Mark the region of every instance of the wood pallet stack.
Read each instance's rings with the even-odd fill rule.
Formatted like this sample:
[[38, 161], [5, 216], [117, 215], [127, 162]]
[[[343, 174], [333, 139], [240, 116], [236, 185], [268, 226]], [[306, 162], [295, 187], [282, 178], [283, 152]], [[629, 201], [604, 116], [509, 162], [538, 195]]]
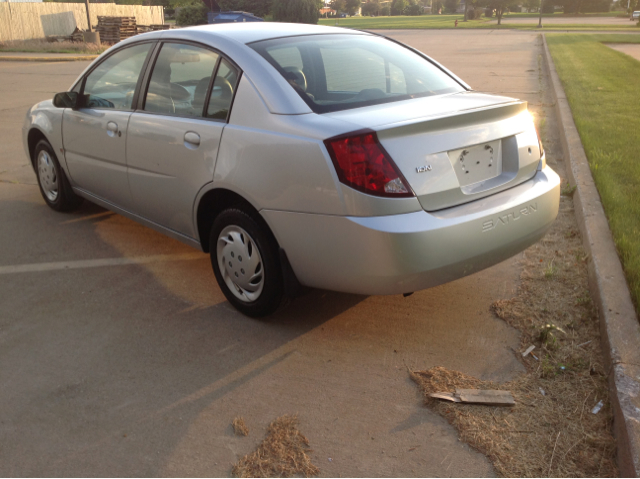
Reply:
[[75, 42], [83, 42], [84, 40], [84, 31], [76, 27], [74, 31], [70, 37], [70, 41]]
[[131, 17], [98, 16], [98, 25], [95, 30], [100, 33], [100, 41], [106, 43], [116, 43], [129, 37], [137, 35], [136, 17]]

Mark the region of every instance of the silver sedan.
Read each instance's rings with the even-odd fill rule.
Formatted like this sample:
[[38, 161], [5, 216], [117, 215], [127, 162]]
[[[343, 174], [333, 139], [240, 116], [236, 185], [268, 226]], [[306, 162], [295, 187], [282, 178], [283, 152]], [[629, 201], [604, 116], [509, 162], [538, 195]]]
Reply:
[[546, 164], [544, 152], [525, 101], [475, 92], [454, 74], [419, 51], [379, 35], [337, 28], [292, 24], [254, 23], [196, 27], [143, 34], [118, 43], [95, 60], [68, 90], [29, 109], [23, 128], [24, 147], [34, 166], [44, 200], [55, 211], [71, 211], [85, 198], [211, 254], [213, 270], [226, 299], [243, 313], [255, 317], [269, 315], [302, 286], [370, 295], [408, 293], [458, 279], [508, 258], [540, 239], [558, 214], [560, 179]]

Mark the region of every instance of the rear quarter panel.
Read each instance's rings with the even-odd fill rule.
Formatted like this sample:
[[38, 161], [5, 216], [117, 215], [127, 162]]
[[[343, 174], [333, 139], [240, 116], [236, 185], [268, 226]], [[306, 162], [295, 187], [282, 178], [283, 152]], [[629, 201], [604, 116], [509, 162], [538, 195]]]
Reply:
[[250, 79], [243, 74], [234, 102], [229, 124], [225, 127], [214, 173], [214, 185], [231, 189], [244, 197], [258, 209], [268, 209], [327, 214], [344, 214], [344, 203], [337, 185], [337, 177], [321, 140], [340, 130], [340, 126], [332, 126], [322, 122], [313, 126], [315, 114], [295, 115], [279, 115], [271, 114]]

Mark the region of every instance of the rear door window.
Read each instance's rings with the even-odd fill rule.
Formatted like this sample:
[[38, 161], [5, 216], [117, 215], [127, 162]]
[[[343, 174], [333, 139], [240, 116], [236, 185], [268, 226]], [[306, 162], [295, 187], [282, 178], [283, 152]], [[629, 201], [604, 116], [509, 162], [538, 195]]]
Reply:
[[239, 77], [239, 70], [231, 64], [228, 60], [222, 59], [218, 68], [209, 100], [206, 117], [214, 119], [227, 121], [233, 98], [237, 85]]
[[187, 44], [165, 43], [162, 47], [156, 61], [149, 81], [143, 109], [150, 112], [182, 116], [202, 117], [211, 79], [218, 61], [219, 55], [211, 50]]

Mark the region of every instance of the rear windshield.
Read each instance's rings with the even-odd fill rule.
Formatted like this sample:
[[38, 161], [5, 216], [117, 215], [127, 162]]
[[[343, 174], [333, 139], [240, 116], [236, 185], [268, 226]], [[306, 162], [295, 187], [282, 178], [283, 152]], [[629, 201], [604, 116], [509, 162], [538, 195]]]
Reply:
[[405, 47], [383, 38], [367, 35], [340, 34], [290, 37], [253, 43], [249, 45], [276, 68], [317, 114], [421, 97], [465, 91], [463, 87], [451, 77], [429, 61]]

